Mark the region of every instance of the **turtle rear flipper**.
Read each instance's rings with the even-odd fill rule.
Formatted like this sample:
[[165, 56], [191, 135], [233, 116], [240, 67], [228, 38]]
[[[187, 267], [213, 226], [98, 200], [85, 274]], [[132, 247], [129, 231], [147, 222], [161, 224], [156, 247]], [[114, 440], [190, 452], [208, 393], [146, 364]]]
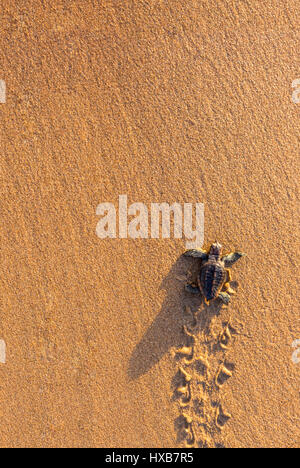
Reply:
[[201, 249], [192, 249], [188, 250], [182, 255], [195, 258], [198, 258], [202, 260], [207, 260], [208, 258], [208, 253]]
[[225, 292], [221, 292], [220, 294], [219, 292], [218, 298], [220, 298], [224, 304], [228, 305], [230, 301], [230, 295]]
[[224, 262], [226, 268], [230, 267], [243, 256], [247, 254], [245, 254], [240, 252], [234, 252], [222, 257], [222, 261]]
[[199, 287], [191, 285], [192, 284], [189, 284], [185, 286], [185, 291], [189, 293], [196, 294], [200, 294], [200, 290]]

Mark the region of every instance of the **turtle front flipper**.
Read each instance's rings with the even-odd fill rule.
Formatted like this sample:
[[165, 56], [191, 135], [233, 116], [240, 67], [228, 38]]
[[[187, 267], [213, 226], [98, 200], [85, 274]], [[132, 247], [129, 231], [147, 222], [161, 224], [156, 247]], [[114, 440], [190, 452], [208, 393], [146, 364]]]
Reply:
[[188, 250], [182, 255], [195, 258], [199, 258], [199, 259], [207, 261], [206, 260], [208, 259], [208, 255], [204, 250], [200, 249], [192, 249]]
[[230, 295], [225, 292], [220, 292], [218, 296], [218, 298], [220, 298], [224, 304], [228, 305], [230, 301]]
[[189, 284], [185, 286], [185, 291], [193, 294], [200, 294], [200, 290], [199, 287], [191, 285], [192, 284]]
[[243, 256], [246, 254], [239, 252], [234, 252], [222, 257], [222, 261], [224, 262], [226, 268], [230, 267]]

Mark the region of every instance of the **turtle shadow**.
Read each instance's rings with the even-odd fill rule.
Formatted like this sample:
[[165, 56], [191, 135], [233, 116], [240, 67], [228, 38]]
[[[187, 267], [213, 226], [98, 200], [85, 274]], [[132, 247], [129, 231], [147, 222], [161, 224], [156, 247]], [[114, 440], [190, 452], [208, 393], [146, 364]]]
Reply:
[[214, 303], [209, 306], [205, 305], [200, 295], [194, 295], [187, 292], [184, 289], [186, 282], [177, 277], [183, 277], [187, 274], [188, 270], [196, 270], [199, 265], [198, 261], [181, 255], [174, 264], [162, 282], [159, 289], [167, 292], [161, 309], [159, 313], [134, 349], [129, 360], [127, 374], [130, 380], [135, 380], [149, 371], [152, 367], [158, 363], [161, 359], [171, 348], [185, 345], [187, 338], [183, 331], [183, 325], [186, 324], [185, 312], [187, 308], [191, 311], [191, 316], [198, 313], [197, 330], [209, 330], [209, 326], [211, 321], [214, 316], [219, 315], [222, 305], [218, 303]]

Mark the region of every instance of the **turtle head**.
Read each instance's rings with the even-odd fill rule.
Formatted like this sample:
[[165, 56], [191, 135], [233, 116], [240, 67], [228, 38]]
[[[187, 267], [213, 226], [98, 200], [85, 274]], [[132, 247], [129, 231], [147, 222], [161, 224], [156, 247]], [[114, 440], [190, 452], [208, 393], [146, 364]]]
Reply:
[[221, 256], [222, 250], [222, 245], [216, 241], [216, 242], [211, 245], [209, 253], [209, 256], [212, 257], [216, 258], [217, 261]]

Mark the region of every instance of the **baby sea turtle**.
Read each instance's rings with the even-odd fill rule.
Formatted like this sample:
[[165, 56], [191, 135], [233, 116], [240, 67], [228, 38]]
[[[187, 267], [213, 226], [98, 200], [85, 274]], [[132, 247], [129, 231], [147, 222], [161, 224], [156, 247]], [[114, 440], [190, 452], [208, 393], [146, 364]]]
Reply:
[[[230, 288], [231, 274], [229, 268], [245, 254], [239, 252], [235, 252], [222, 256], [222, 246], [218, 242], [214, 242], [207, 253], [201, 249], [194, 249], [186, 251], [183, 255], [200, 259], [201, 263], [199, 272], [197, 276], [197, 282], [198, 286], [188, 285], [186, 287], [186, 291], [197, 294], [201, 292], [204, 298], [206, 304], [219, 297], [226, 305], [230, 302], [230, 297], [229, 293], [235, 294], [235, 291]], [[225, 291], [222, 290], [224, 286]]]

